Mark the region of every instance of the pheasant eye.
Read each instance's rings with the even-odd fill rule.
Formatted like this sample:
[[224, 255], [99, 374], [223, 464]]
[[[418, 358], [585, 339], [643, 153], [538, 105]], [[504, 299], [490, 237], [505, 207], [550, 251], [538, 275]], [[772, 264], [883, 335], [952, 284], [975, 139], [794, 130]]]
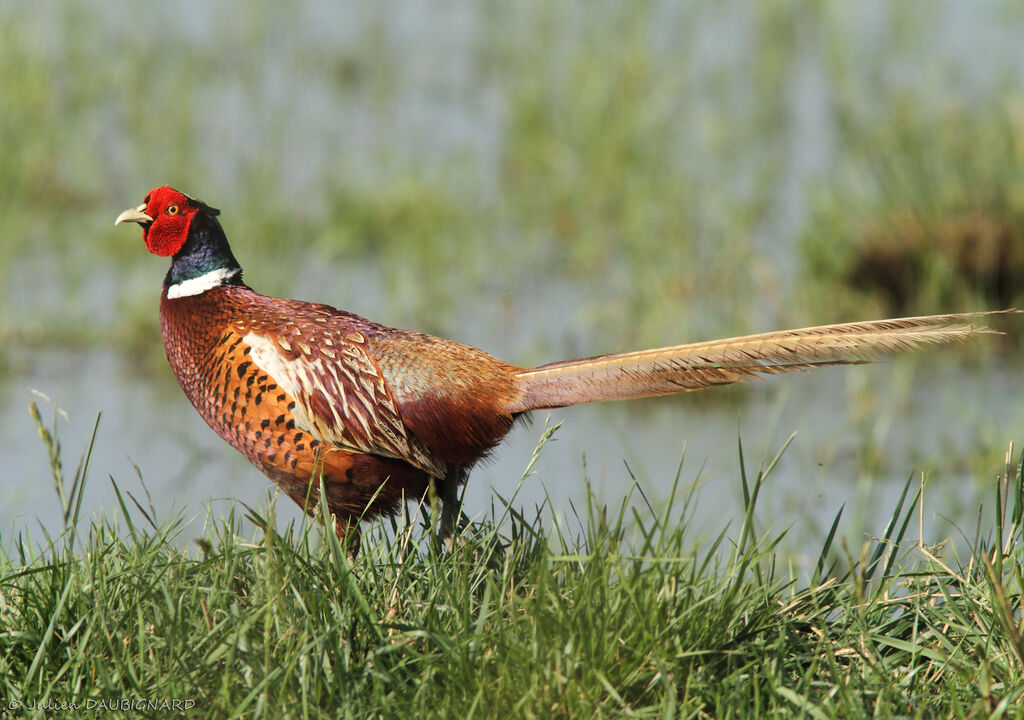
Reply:
[[173, 204], [168, 206], [166, 210], [167, 214], [172, 216], [179, 213], [179, 207], [177, 204]]

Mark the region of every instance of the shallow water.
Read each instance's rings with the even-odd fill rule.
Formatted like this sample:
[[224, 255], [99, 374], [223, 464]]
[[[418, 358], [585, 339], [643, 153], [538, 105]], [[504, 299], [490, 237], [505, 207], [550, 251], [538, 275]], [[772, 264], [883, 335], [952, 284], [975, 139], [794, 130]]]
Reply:
[[[478, 204], [499, 203], [507, 115], [519, 68], [499, 67], [552, 23], [541, 4], [507, 14], [472, 3], [406, 3], [400, 8], [309, 0], [284, 7], [255, 3], [243, 14], [189, 1], [142, 16], [127, 4], [11, 3], [0, 15], [56, 84], [35, 128], [65, 114], [82, 121], [24, 167], [52, 167], [53, 183], [93, 206], [52, 211], [79, 223], [73, 243], [43, 223], [25, 226], [31, 240], [2, 277], [3, 316], [29, 339], [63, 311], [111, 333], [130, 321], [124, 306], [138, 302], [155, 326], [157, 289], [165, 268], [134, 242], [115, 258], [100, 242], [117, 212], [134, 203], [155, 181], [194, 179], [237, 225], [231, 203], [264, 181], [302, 218], [322, 216], [329, 186], [385, 187], [403, 177], [452, 178], [438, 169], [462, 165], [457, 182]], [[932, 510], [966, 526], [975, 522], [977, 499], [1000, 469], [1006, 444], [1024, 441], [1024, 366], [1011, 358], [958, 366], [955, 353], [933, 348], [911, 360], [777, 378], [737, 391], [561, 410], [549, 416], [563, 425], [515, 499], [518, 507], [531, 508], [548, 498], [555, 513], [568, 517], [585, 503], [587, 476], [600, 499], [614, 507], [630, 494], [629, 467], [654, 503], [664, 500], [685, 447], [682, 481], [701, 484], [698, 521], [712, 531], [740, 513], [737, 441], [742, 439], [749, 472], [771, 458], [792, 432], [798, 433], [761, 500], [764, 522], [794, 527], [795, 547], [819, 541], [840, 506], [847, 505], [843, 531], [852, 539], [880, 531], [909, 472], [930, 469]], [[751, 73], [752, 64], [775, 56], [756, 52], [757, 23], [795, 19], [782, 3], [756, 15], [746, 5], [654, 6], [649, 62], [666, 64], [652, 75], [674, 80], [674, 66], [686, 64], [679, 98], [664, 84], [666, 112], [680, 113], [673, 158], [730, 200], [708, 193], [706, 244], [729, 234], [728, 216], [765, 176], [776, 182], [765, 197], [772, 207], [748, 238], [782, 296], [798, 274], [797, 244], [815, 189], [841, 162], [828, 61], [835, 60], [821, 31], [848, 28], [835, 42], [849, 54], [845, 93], [873, 99], [926, 88], [936, 107], [974, 102], [1020, 72], [1020, 17], [999, 3], [931, 5], [922, 25], [897, 22], [883, 0], [809, 14], [792, 31], [796, 49], [778, 78]], [[60, 516], [43, 449], [26, 411], [31, 387], [53, 398], [69, 417], [59, 425], [69, 475], [99, 412], [103, 412], [84, 503], [85, 515], [118, 512], [109, 477], [144, 502], [136, 465], [160, 515], [223, 515], [235, 499], [257, 506], [266, 496], [267, 481], [207, 428], [185, 400], [165, 367], [143, 371], [127, 350], [66, 348], [39, 340], [3, 348], [0, 384], [0, 532], [58, 530]], [[645, 281], [614, 265], [600, 292], [532, 266], [510, 280], [500, 262], [437, 321], [412, 289], [397, 303], [369, 260], [362, 266], [310, 262], [289, 289], [292, 296], [332, 303], [386, 323], [404, 324], [393, 315], [427, 317], [448, 335], [516, 362], [541, 362], [630, 348], [596, 346], [591, 334], [611, 297]], [[539, 412], [472, 474], [466, 507], [474, 515], [516, 486], [547, 417]], [[769, 112], [771, 148], [733, 121], [758, 108], [759, 81], [777, 84], [786, 101]], [[190, 91], [183, 118], [168, 118], [169, 127], [188, 129], [188, 139], [164, 137], [162, 93]], [[722, 298], [709, 297], [680, 324], [734, 335], [727, 321], [711, 315]], [[175, 63], [152, 65], [156, 78], [138, 78], [132, 52], [150, 58], [151, 46]], [[771, 298], [744, 308], [760, 331], [780, 306]], [[261, 258], [262, 267], [245, 266], [258, 289], [274, 280], [275, 258]], [[554, 73], [577, 39], [568, 31], [550, 51]], [[560, 18], [568, 30], [591, 7], [580, 3]], [[290, 501], [278, 504], [279, 523], [298, 516]], [[668, 328], [657, 340], [667, 345], [689, 340]], [[118, 53], [86, 48], [85, 38], [100, 38]], [[947, 520], [930, 517], [932, 537], [942, 536]], [[231, 237], [240, 258], [251, 255], [242, 238]], [[764, 162], [782, 165], [776, 175], [759, 175]], [[483, 52], [494, 39], [508, 40], [496, 53]], [[495, 17], [512, 19], [507, 27], [489, 27]], [[132, 123], [152, 125], [134, 136]], [[523, 275], [529, 285], [510, 288]]]

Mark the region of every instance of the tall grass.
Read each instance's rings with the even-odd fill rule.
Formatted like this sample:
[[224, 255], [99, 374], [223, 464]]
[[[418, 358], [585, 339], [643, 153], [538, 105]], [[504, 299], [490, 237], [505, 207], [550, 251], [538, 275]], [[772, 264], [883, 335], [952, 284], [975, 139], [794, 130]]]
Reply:
[[758, 523], [757, 502], [767, 491], [776, 458], [755, 476], [740, 476], [747, 511], [711, 537], [693, 537], [690, 521], [704, 508], [679, 482], [668, 503], [615, 511], [591, 501], [562, 521], [546, 507], [530, 519], [504, 500], [450, 553], [430, 543], [432, 529], [415, 508], [412, 518], [369, 530], [359, 559], [351, 560], [319, 521], [277, 528], [273, 504], [190, 526], [138, 500], [110, 479], [121, 514], [82, 522], [81, 494], [89, 472], [89, 451], [72, 476], [66, 476], [59, 439], [36, 415], [66, 523], [62, 535], [33, 539], [27, 531], [0, 540], [0, 694], [9, 717], [44, 717], [56, 707], [118, 707], [144, 714], [212, 717], [695, 717], [798, 716], [1019, 717], [1024, 693], [1022, 466], [1008, 452], [1005, 468], [992, 487], [996, 522], [954, 545], [922, 546], [912, 538], [924, 514], [917, 485], [909, 480], [883, 535], [856, 551], [833, 546], [834, 524], [807, 575], [781, 563], [774, 550], [785, 533]]

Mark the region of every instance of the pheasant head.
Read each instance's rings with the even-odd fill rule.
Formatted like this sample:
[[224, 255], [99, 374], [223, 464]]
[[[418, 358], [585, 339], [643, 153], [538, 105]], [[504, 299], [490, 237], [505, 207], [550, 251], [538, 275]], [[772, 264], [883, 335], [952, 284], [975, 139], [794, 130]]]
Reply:
[[164, 283], [170, 299], [201, 293], [227, 282], [241, 282], [241, 269], [233, 255], [217, 217], [220, 212], [193, 197], [164, 185], [149, 192], [140, 206], [123, 211], [115, 220], [115, 225], [125, 222], [136, 222], [142, 227], [143, 239], [149, 251], [159, 256], [170, 256], [173, 262]]

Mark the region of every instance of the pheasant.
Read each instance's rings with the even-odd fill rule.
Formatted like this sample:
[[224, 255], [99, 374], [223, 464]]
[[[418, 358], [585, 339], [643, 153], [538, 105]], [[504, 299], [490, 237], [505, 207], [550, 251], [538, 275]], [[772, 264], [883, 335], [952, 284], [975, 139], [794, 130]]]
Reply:
[[923, 344], [957, 341], [988, 330], [973, 323], [976, 314], [939, 315], [823, 326], [558, 362], [528, 369], [510, 364], [468, 345], [420, 333], [390, 328], [327, 305], [263, 296], [247, 286], [218, 219], [219, 211], [168, 186], [152, 190], [141, 205], [120, 214], [114, 223], [138, 222], [148, 251], [172, 259], [159, 302], [162, 337], [167, 359], [188, 399], [211, 428], [310, 514], [317, 508], [321, 476], [338, 536], [358, 551], [359, 520], [394, 514], [406, 499], [418, 499], [432, 490], [441, 501], [441, 532], [449, 536], [458, 516], [457, 492], [471, 468], [504, 438], [518, 417], [530, 411], [592, 402], [664, 395], [723, 385], [754, 377], [830, 365], [871, 362], [878, 354], [907, 351]]

